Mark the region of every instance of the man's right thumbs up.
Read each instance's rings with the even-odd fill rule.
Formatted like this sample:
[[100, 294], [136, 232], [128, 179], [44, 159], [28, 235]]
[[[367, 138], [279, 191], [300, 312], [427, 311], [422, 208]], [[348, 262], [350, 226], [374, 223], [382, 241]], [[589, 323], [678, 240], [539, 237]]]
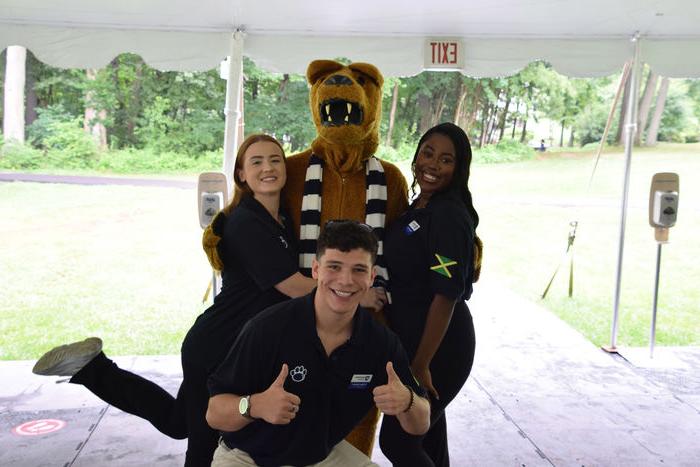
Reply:
[[393, 362], [389, 361], [386, 366], [386, 370], [388, 378], [387, 384], [391, 384], [396, 383], [402, 384], [400, 380], [400, 379], [396, 373], [393, 368]]
[[288, 424], [295, 418], [299, 408], [301, 400], [297, 395], [285, 391], [284, 384], [289, 372], [288, 365], [284, 362], [280, 372], [268, 389], [261, 393], [251, 396], [251, 415], [257, 418], [261, 418], [271, 424]]

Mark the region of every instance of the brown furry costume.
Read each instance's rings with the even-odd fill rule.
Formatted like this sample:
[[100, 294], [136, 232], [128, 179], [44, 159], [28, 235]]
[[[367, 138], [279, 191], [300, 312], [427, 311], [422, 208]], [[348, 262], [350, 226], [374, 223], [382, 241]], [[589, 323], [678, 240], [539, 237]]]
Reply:
[[[307, 70], [307, 78], [310, 85], [310, 108], [318, 135], [309, 149], [287, 158], [287, 181], [284, 192], [285, 202], [298, 236], [306, 170], [312, 153], [324, 160], [322, 191], [321, 225], [332, 219], [352, 219], [365, 222], [366, 189], [365, 162], [377, 150], [381, 117], [381, 106], [383, 77], [375, 66], [363, 63], [353, 63], [347, 66], [337, 62], [325, 60], [312, 61]], [[380, 161], [385, 173], [387, 188], [386, 226], [407, 209], [407, 183], [397, 167], [385, 161]], [[349, 442], [369, 456], [372, 450], [379, 412], [374, 408], [347, 438]], [[326, 106], [329, 102], [342, 107], [348, 102], [361, 108], [360, 122], [355, 124], [350, 118], [338, 117], [336, 110], [326, 111]]]
[[[312, 62], [307, 69], [307, 78], [310, 85], [310, 107], [318, 135], [309, 149], [287, 158], [287, 182], [284, 193], [287, 208], [298, 234], [305, 176], [310, 156], [313, 152], [324, 161], [321, 219], [321, 226], [328, 220], [341, 218], [354, 219], [365, 222], [365, 161], [376, 152], [378, 144], [378, 133], [381, 117], [381, 105], [383, 77], [374, 65], [355, 63], [346, 66], [333, 61], [319, 60]], [[385, 173], [387, 185], [387, 201], [386, 224], [391, 222], [407, 209], [407, 186], [404, 178], [396, 166], [381, 160]], [[328, 115], [323, 108], [330, 101], [344, 101], [359, 105], [361, 112], [361, 122], [357, 124], [328, 120]], [[331, 83], [340, 82], [344, 84], [328, 84], [329, 78], [338, 76], [347, 77], [348, 81], [337, 78]]]

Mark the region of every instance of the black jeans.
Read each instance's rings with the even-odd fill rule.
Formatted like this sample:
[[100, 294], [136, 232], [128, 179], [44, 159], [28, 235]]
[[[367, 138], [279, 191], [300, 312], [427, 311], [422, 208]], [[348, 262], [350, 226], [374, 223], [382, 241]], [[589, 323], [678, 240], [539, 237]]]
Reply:
[[392, 416], [384, 416], [380, 433], [379, 441], [382, 451], [395, 467], [419, 467], [430, 466], [449, 467], [449, 455], [445, 409], [459, 392], [468, 378], [473, 363], [475, 347], [475, 334], [471, 315], [465, 303], [461, 302], [456, 305], [449, 328], [430, 365], [432, 381], [440, 397], [439, 401], [431, 397], [431, 422], [429, 430], [425, 435], [419, 436], [410, 435], [402, 429], [396, 417]]
[[240, 329], [239, 323], [230, 320], [223, 326], [221, 317], [226, 318], [224, 311], [218, 311], [216, 315], [208, 311], [199, 317], [188, 333], [183, 343], [181, 355], [183, 374], [183, 381], [175, 397], [153, 382], [119, 367], [102, 353], [97, 356], [71, 378], [70, 382], [83, 385], [104, 401], [126, 412], [147, 420], [163, 434], [176, 439], [188, 439], [185, 467], [209, 466], [218, 441], [219, 432], [209, 427], [205, 418], [209, 396], [207, 385], [208, 377], [224, 359]]

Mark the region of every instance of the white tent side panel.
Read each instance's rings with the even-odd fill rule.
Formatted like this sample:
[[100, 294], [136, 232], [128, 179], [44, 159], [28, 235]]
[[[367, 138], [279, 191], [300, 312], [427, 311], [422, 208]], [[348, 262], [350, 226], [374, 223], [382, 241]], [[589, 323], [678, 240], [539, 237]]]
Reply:
[[[161, 70], [206, 70], [215, 68], [228, 55], [232, 34], [225, 32], [193, 32], [135, 29], [131, 30], [74, 28], [39, 25], [3, 24], [0, 30], [0, 50], [12, 45], [26, 46], [40, 60], [50, 65], [65, 68], [102, 68], [120, 53], [129, 52], [138, 54], [152, 67]], [[341, 57], [376, 64], [386, 76], [410, 76], [422, 72], [424, 65], [423, 60], [426, 38], [414, 36], [393, 37], [381, 36], [336, 36], [247, 34], [244, 54], [269, 71], [303, 74], [309, 62], [316, 59], [332, 59]], [[548, 62], [560, 73], [575, 77], [592, 77], [608, 75], [619, 70], [632, 53], [632, 42], [628, 39], [496, 39], [464, 38], [465, 62], [463, 73], [473, 77], [489, 77], [513, 75], [533, 61], [542, 60]], [[660, 75], [670, 77], [700, 77], [700, 56], [696, 40], [642, 40], [642, 61], [649, 63]]]
[[194, 32], [73, 28], [54, 27], [39, 25], [14, 25], [2, 24], [0, 28], [0, 51], [10, 45], [20, 45], [26, 47], [40, 60], [49, 65], [62, 68], [103, 68], [113, 59], [120, 54], [130, 52], [140, 56], [153, 68], [165, 71], [200, 71], [215, 68], [229, 53], [231, 34], [216, 32]]

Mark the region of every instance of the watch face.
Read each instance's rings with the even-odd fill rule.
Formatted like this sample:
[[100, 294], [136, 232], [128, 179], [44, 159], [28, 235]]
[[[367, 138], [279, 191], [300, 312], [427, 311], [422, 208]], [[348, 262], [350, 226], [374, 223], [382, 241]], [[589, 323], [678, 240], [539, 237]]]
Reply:
[[243, 397], [240, 399], [239, 406], [239, 413], [244, 416], [247, 415], [249, 403], [248, 397]]

